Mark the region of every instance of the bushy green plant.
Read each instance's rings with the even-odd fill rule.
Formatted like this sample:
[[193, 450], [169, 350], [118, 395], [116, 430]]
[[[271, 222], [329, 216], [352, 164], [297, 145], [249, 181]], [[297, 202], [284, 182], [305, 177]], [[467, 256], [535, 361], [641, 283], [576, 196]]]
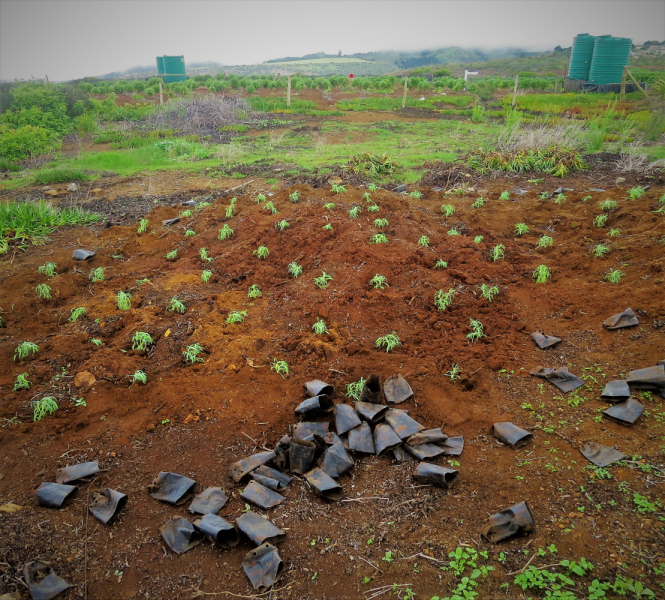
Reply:
[[545, 235], [541, 236], [541, 237], [536, 244], [536, 248], [539, 249], [545, 248], [553, 245], [553, 239], [549, 236]]
[[389, 222], [387, 219], [383, 218], [378, 218], [374, 220], [374, 226], [377, 228], [385, 228], [389, 226]]
[[471, 208], [477, 209], [481, 208], [485, 205], [486, 201], [483, 197], [478, 197], [475, 202], [471, 204]]
[[129, 310], [131, 307], [131, 299], [132, 295], [123, 291], [118, 291], [118, 292], [115, 298], [117, 307], [121, 310]]
[[621, 229], [619, 228], [611, 228], [607, 235], [611, 237], [617, 237], [621, 235]]
[[361, 395], [366, 381], [362, 376], [359, 381], [347, 384], [346, 389], [345, 397], [353, 398], [354, 401], [359, 401]]
[[33, 410], [33, 422], [39, 421], [48, 414], [54, 414], [59, 408], [55, 397], [49, 396], [50, 397], [45, 397], [39, 400], [33, 400], [31, 403]]
[[369, 244], [371, 244], [390, 243], [385, 235], [385, 234], [380, 233], [382, 234], [375, 234], [370, 237]]
[[608, 199], [604, 201], [599, 203], [599, 207], [602, 211], [606, 212], [610, 212], [617, 209], [618, 205], [616, 201]]
[[149, 220], [147, 219], [141, 219], [139, 225], [137, 229], [137, 233], [140, 234], [145, 233], [148, 229], [149, 224]]
[[89, 274], [89, 280], [93, 283], [104, 281], [105, 277], [105, 270], [103, 267], [93, 268]]
[[484, 327], [480, 321], [475, 319], [470, 319], [469, 327], [473, 330], [466, 336], [472, 343], [486, 336], [484, 333]]
[[346, 188], [345, 186], [341, 184], [333, 183], [331, 186], [331, 191], [336, 194], [346, 192]]
[[214, 259], [209, 256], [205, 247], [201, 247], [199, 251], [199, 255], [201, 260], [207, 262], [212, 262], [213, 260]]
[[253, 255], [258, 256], [256, 257], [260, 260], [265, 260], [268, 256], [269, 255], [269, 251], [267, 247], [263, 245], [260, 245], [254, 252], [253, 250]]
[[419, 239], [418, 244], [424, 247], [429, 247], [430, 240], [430, 238], [424, 235]]
[[39, 266], [37, 270], [39, 274], [43, 274], [50, 278], [57, 275], [57, 263], [50, 262], [43, 265]]
[[203, 352], [202, 346], [198, 343], [193, 343], [195, 344], [188, 345], [183, 352], [184, 360], [192, 365], [198, 362], [204, 363], [204, 360], [198, 356]]
[[39, 299], [52, 299], [51, 292], [52, 292], [52, 288], [45, 284], [38, 284], [36, 287], [36, 292]]
[[295, 191], [289, 195], [289, 200], [293, 203], [297, 203], [300, 199], [300, 194], [297, 190]]
[[258, 284], [254, 284], [249, 287], [248, 292], [248, 298], [253, 299], [254, 299], [258, 298], [262, 296], [262, 293], [259, 285]]
[[357, 219], [359, 216], [361, 211], [361, 207], [357, 206], [348, 211], [349, 215], [349, 217], [353, 219]]
[[68, 321], [70, 322], [74, 322], [78, 320], [78, 318], [79, 318], [87, 313], [87, 309], [83, 307], [79, 307], [71, 309], [71, 313], [69, 318]]
[[641, 198], [645, 193], [645, 189], [639, 186], [634, 187], [627, 191], [628, 199], [632, 200], [636, 200]]
[[452, 228], [448, 230], [447, 235], [454, 236], [458, 236], [460, 235], [459, 231], [455, 228]]
[[455, 208], [453, 205], [447, 204], [443, 204], [441, 207], [441, 211], [445, 217], [449, 217], [453, 216], [455, 212]]
[[610, 252], [610, 248], [605, 245], [601, 243], [593, 247], [592, 252], [593, 256], [597, 258], [602, 258], [607, 254]]
[[561, 205], [567, 200], [566, 196], [562, 193], [560, 193], [556, 195], [554, 201], [556, 204]]
[[474, 243], [479, 244], [481, 244], [483, 241], [484, 240], [484, 236], [480, 235], [474, 237]]
[[525, 235], [529, 233], [529, 228], [526, 224], [522, 223], [517, 223], [514, 227], [515, 234], [516, 236], [520, 236]]
[[447, 262], [446, 262], [441, 259], [440, 259], [435, 263], [434, 268], [447, 268], [448, 266]]
[[154, 344], [154, 340], [150, 334], [146, 332], [139, 331], [134, 334], [132, 341], [132, 351], [146, 351], [148, 347]]
[[494, 262], [503, 259], [505, 256], [505, 246], [502, 244], [498, 244], [492, 248], [490, 252], [490, 256]]
[[301, 275], [303, 270], [301, 265], [299, 265], [294, 261], [293, 261], [288, 265], [287, 270], [287, 274], [292, 276], [292, 277], [296, 278]]
[[369, 285], [373, 285], [374, 289], [383, 289], [389, 286], [387, 282], [387, 279], [384, 275], [377, 274], [370, 280]]
[[374, 213], [379, 212], [380, 208], [378, 205], [374, 204], [367, 207], [367, 211], [371, 213]]
[[329, 333], [324, 321], [322, 319], [318, 319], [313, 325], [312, 328], [315, 334], [318, 335], [328, 334]]
[[209, 270], [203, 270], [202, 274], [201, 275], [201, 279], [204, 283], [208, 283], [212, 277], [213, 273]]
[[387, 353], [397, 347], [402, 345], [400, 339], [394, 331], [393, 332], [384, 336], [378, 338], [375, 343], [375, 348], [380, 348], [385, 347]]
[[174, 296], [170, 301], [168, 306], [165, 311], [176, 312], [183, 315], [186, 311], [186, 307], [184, 303], [177, 297], [179, 296]]
[[32, 342], [22, 342], [16, 347], [14, 357], [14, 361], [23, 359], [28, 357], [31, 352], [34, 356], [39, 350], [39, 346]]
[[486, 284], [482, 284], [480, 287], [481, 294], [484, 298], [490, 302], [492, 302], [493, 298], [500, 292], [498, 286], [490, 286]]
[[260, 193], [256, 195], [255, 201], [258, 203], [265, 202], [267, 199], [265, 195], [261, 193]]
[[532, 275], [533, 279], [535, 279], [537, 283], [545, 283], [551, 277], [551, 273], [549, 269], [546, 265], [540, 264], [534, 271]]
[[289, 369], [288, 365], [286, 361], [279, 361], [275, 358], [271, 364], [271, 370], [275, 370], [277, 374], [279, 374], [284, 380], [285, 375], [289, 375]]
[[313, 279], [314, 283], [321, 289], [328, 288], [329, 282], [333, 280], [333, 277], [328, 274], [324, 271], [322, 271], [322, 275]]
[[279, 212], [272, 201], [270, 201], [266, 203], [264, 207], [266, 210], [270, 210], [272, 215], [280, 214], [279, 213]]
[[625, 274], [621, 271], [617, 269], [610, 269], [610, 271], [605, 275], [604, 279], [613, 284], [619, 283], [621, 279]]
[[27, 378], [29, 374], [26, 372], [18, 375], [14, 384], [13, 391], [17, 391], [25, 389], [25, 390], [29, 390], [32, 384]]
[[168, 260], [175, 260], [177, 257], [178, 251], [179, 250], [175, 249], [166, 254], [165, 257]]
[[222, 228], [219, 231], [218, 239], [223, 241], [229, 239], [233, 234], [234, 236], [234, 230], [230, 228], [228, 224], [224, 224]]
[[500, 194], [499, 199], [500, 200], [510, 200], [510, 194], [508, 191], [504, 191]]
[[410, 196], [415, 198], [418, 199], [422, 198], [423, 196], [422, 192], [415, 190], [410, 193]]
[[276, 221], [275, 224], [275, 228], [280, 230], [278, 231], [283, 231], [291, 226], [290, 225], [287, 220], [282, 220], [280, 221]]
[[230, 312], [226, 320], [226, 323], [233, 324], [239, 323], [243, 323], [248, 314], [247, 311], [234, 311], [236, 310]]
[[434, 304], [439, 311], [444, 311], [447, 307], [451, 305], [455, 292], [455, 290], [451, 288], [448, 292], [444, 292], [441, 288], [436, 292], [434, 296]]
[[195, 231], [191, 230], [187, 230], [184, 232], [184, 236], [187, 237], [192, 237], [196, 235]]
[[137, 370], [131, 375], [126, 376], [130, 378], [131, 378], [132, 382], [131, 381], [132, 384], [137, 383], [141, 383], [145, 385], [147, 382], [147, 376], [145, 372], [141, 370]]

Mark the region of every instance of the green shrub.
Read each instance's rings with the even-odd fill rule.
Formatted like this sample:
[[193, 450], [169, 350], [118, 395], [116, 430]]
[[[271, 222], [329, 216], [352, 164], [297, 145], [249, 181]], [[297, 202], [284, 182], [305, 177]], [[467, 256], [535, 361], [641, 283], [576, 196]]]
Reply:
[[27, 125], [16, 128], [6, 123], [0, 124], [0, 156], [10, 161], [19, 161], [35, 155], [44, 154], [59, 148], [60, 144], [57, 133], [44, 128]]
[[61, 167], [39, 171], [35, 175], [35, 182], [42, 185], [74, 181], [86, 181], [91, 178], [81, 169]]

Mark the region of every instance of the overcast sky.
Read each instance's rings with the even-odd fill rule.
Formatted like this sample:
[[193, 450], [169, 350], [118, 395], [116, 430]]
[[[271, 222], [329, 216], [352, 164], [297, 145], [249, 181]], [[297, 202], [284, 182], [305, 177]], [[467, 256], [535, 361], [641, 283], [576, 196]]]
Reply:
[[453, 46], [494, 48], [511, 46], [539, 50], [570, 46], [575, 33], [607, 34], [632, 38], [635, 43], [665, 39], [665, 0], [466, 0], [462, 1], [318, 0], [167, 1], [161, 0], [0, 0], [0, 79], [44, 77], [57, 81], [120, 71], [139, 65], [154, 65], [156, 55], [184, 55], [187, 63], [210, 60], [228, 65], [257, 63], [284, 56], [296, 56], [321, 51], [347, 54], [380, 50], [415, 50]]

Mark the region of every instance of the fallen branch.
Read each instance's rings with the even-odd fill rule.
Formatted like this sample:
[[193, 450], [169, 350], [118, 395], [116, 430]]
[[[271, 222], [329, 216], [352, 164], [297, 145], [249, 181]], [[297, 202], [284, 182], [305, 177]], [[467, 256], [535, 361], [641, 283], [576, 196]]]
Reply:
[[445, 561], [436, 559], [422, 553], [417, 553], [408, 557], [404, 557], [397, 560], [408, 560], [412, 559], [416, 557], [421, 557], [428, 560], [439, 563], [443, 563], [447, 561]]
[[227, 591], [215, 592], [205, 592], [197, 588], [192, 588], [192, 592], [193, 591], [200, 595], [219, 595], [223, 594], [238, 598], [250, 599], [259, 598], [271, 594], [275, 592], [281, 591], [291, 587], [294, 583], [290, 583], [285, 586], [278, 588], [271, 589], [263, 593], [254, 595], [241, 595], [232, 593]]

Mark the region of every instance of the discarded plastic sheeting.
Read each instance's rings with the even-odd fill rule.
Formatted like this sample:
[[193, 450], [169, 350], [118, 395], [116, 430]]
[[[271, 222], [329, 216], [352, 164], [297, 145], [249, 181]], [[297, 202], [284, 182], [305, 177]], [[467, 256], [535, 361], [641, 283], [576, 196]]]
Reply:
[[626, 380], [615, 380], [608, 382], [601, 393], [601, 398], [611, 402], [616, 402], [625, 400], [630, 397], [630, 389]]
[[275, 448], [275, 458], [273, 458], [273, 462], [275, 466], [285, 470], [289, 468], [289, 455], [290, 443], [291, 439], [288, 435], [284, 435], [277, 444]]
[[398, 463], [402, 463], [409, 460], [413, 460], [412, 456], [405, 451], [404, 447], [401, 446], [393, 448], [392, 452], [395, 459]]
[[332, 398], [326, 395], [319, 395], [303, 401], [294, 409], [294, 412], [301, 417], [309, 418], [323, 415], [332, 411], [334, 404]]
[[284, 496], [280, 495], [268, 488], [253, 480], [249, 482], [240, 495], [240, 497], [264, 509], [272, 508], [287, 500]]
[[595, 442], [588, 442], [582, 446], [580, 450], [583, 456], [595, 465], [602, 468], [610, 465], [625, 458], [625, 455], [616, 449], [599, 444]]
[[170, 549], [177, 554], [181, 554], [193, 548], [203, 541], [204, 537], [203, 534], [195, 529], [191, 522], [181, 517], [177, 517], [169, 521], [160, 528], [160, 532], [165, 542]]
[[413, 446], [407, 444], [403, 447], [407, 452], [419, 460], [426, 460], [444, 454], [444, 449], [437, 445], [425, 443]]
[[399, 374], [394, 374], [385, 381], [383, 385], [384, 394], [387, 402], [390, 404], [397, 404], [407, 400], [413, 396], [413, 390], [403, 377]]
[[533, 435], [529, 432], [517, 426], [510, 422], [501, 422], [493, 425], [492, 430], [493, 435], [501, 442], [515, 449], [520, 448], [530, 443], [533, 439]]
[[330, 446], [335, 444], [336, 443], [342, 443], [342, 438], [334, 432], [328, 432], [323, 438], [323, 439], [326, 444]]
[[209, 540], [219, 546], [225, 548], [232, 548], [238, 545], [239, 541], [239, 535], [236, 529], [224, 519], [211, 513], [207, 513], [201, 518], [197, 520], [193, 523], [194, 527]]
[[68, 503], [72, 498], [78, 489], [74, 486], [49, 482], [45, 482], [40, 485], [35, 494], [35, 500], [39, 506], [53, 508], [60, 508]]
[[411, 445], [415, 445], [437, 443], [442, 443], [447, 441], [448, 437], [445, 433], [444, 435], [440, 427], [435, 429], [423, 430], [412, 435], [406, 440], [406, 444]]
[[483, 536], [493, 543], [497, 543], [509, 538], [533, 531], [535, 528], [535, 522], [526, 502], [523, 501], [499, 512], [491, 516], [484, 524], [482, 532]]
[[65, 580], [56, 575], [52, 568], [48, 565], [40, 561], [30, 561], [25, 564], [24, 571], [24, 579], [33, 600], [51, 600], [71, 587]]
[[157, 500], [176, 505], [181, 505], [188, 501], [193, 495], [196, 481], [181, 475], [170, 472], [160, 472], [158, 475], [148, 487], [149, 495]]
[[170, 226], [178, 223], [181, 219], [180, 217], [174, 217], [176, 218], [162, 220], [162, 226]]
[[204, 515], [209, 513], [216, 514], [226, 503], [228, 498], [224, 490], [219, 487], [210, 487], [195, 497], [189, 507], [189, 511], [195, 514], [202, 514]]
[[530, 371], [530, 375], [545, 379], [551, 383], [561, 391], [567, 393], [576, 389], [584, 385], [584, 381], [575, 375], [569, 372], [567, 367], [551, 368], [546, 368], [542, 366], [538, 366], [534, 370]]
[[260, 466], [269, 462], [275, 458], [275, 452], [268, 451], [255, 454], [239, 461], [233, 464], [230, 471], [231, 476], [235, 482], [239, 482], [242, 478]]
[[559, 344], [562, 340], [556, 337], [550, 336], [544, 334], [540, 331], [536, 331], [531, 334], [533, 339], [540, 349], [545, 349]]
[[407, 187], [405, 184], [401, 184], [391, 191], [398, 193], [406, 193], [407, 191]]
[[378, 375], [373, 374], [365, 381], [359, 400], [361, 402], [376, 404], [380, 404], [383, 393], [383, 389]]
[[335, 479], [353, 467], [354, 463], [349, 455], [340, 441], [328, 448], [319, 461], [320, 468], [328, 475]]
[[261, 485], [274, 491], [280, 491], [280, 482], [271, 478], [257, 474], [256, 471], [250, 475], [253, 480]]
[[355, 403], [354, 407], [361, 419], [373, 423], [378, 422], [383, 419], [389, 408], [389, 406], [359, 401]]
[[660, 365], [659, 365], [636, 370], [629, 372], [626, 378], [627, 384], [638, 389], [659, 390], [665, 387], [665, 366]]
[[104, 524], [108, 524], [123, 510], [127, 503], [128, 499], [127, 495], [118, 492], [109, 488], [105, 488], [101, 490], [92, 492], [92, 499], [89, 508], [91, 514]]
[[263, 592], [275, 583], [283, 571], [284, 566], [276, 547], [269, 544], [265, 543], [245, 555], [242, 565], [243, 569], [254, 589]]
[[612, 420], [624, 426], [632, 425], [637, 421], [644, 411], [644, 406], [638, 401], [631, 397], [627, 401], [613, 405], [602, 413]]
[[320, 468], [316, 468], [304, 475], [307, 482], [316, 494], [322, 497], [330, 500], [337, 501], [341, 499], [343, 495], [343, 489], [338, 483]]
[[390, 426], [394, 429], [397, 435], [403, 440], [408, 438], [414, 434], [425, 429], [425, 427], [407, 415], [407, 411], [396, 409], [390, 409], [386, 415], [386, 420]]
[[311, 440], [314, 434], [320, 435], [323, 438], [329, 430], [329, 423], [325, 422], [303, 422], [294, 425], [294, 432], [293, 437], [303, 440]]
[[435, 486], [447, 489], [451, 487], [458, 476], [459, 472], [455, 470], [423, 462], [418, 465], [416, 472], [413, 477], [415, 481], [425, 484], [431, 484]]
[[350, 450], [371, 454], [375, 454], [375, 449], [371, 427], [366, 423], [362, 423], [360, 426], [353, 429], [348, 432], [348, 442]]
[[528, 190], [526, 190], [518, 186], [517, 186], [513, 188], [512, 193], [519, 195], [523, 195], [528, 193]]
[[279, 489], [283, 489], [291, 483], [292, 478], [285, 474], [275, 469], [273, 469], [264, 465], [258, 468], [254, 473], [254, 474], [269, 478], [278, 482], [279, 484]]
[[401, 439], [389, 425], [385, 424], [378, 424], [374, 430], [374, 439], [375, 451], [377, 455], [381, 455], [386, 451], [398, 446], [401, 444]]
[[88, 261], [95, 257], [96, 252], [83, 249], [76, 249], [73, 253], [72, 258], [75, 260], [84, 261]]
[[634, 312], [631, 308], [628, 308], [620, 313], [614, 315], [603, 321], [603, 326], [609, 330], [613, 330], [635, 326], [639, 324], [639, 322]]
[[462, 453], [464, 446], [464, 436], [456, 436], [454, 437], [450, 437], [443, 443], [439, 444], [444, 450], [443, 454], [447, 456], [458, 456]]
[[334, 392], [334, 387], [331, 385], [319, 380], [314, 380], [305, 383], [304, 386], [308, 395], [312, 397], [320, 395], [326, 395], [331, 396]]
[[302, 475], [310, 469], [316, 457], [317, 449], [317, 445], [311, 440], [303, 440], [294, 437], [291, 441], [289, 453], [290, 457], [290, 468], [292, 472]]
[[242, 533], [248, 537], [253, 543], [259, 546], [265, 542], [272, 544], [278, 544], [285, 540], [286, 534], [267, 519], [249, 510], [236, 519], [236, 524]]
[[65, 484], [95, 475], [99, 472], [99, 465], [97, 461], [92, 461], [90, 462], [82, 463], [59, 469], [56, 473], [55, 478], [57, 483]]
[[335, 427], [339, 435], [343, 434], [361, 424], [360, 418], [352, 406], [344, 404], [339, 404], [335, 406]]

